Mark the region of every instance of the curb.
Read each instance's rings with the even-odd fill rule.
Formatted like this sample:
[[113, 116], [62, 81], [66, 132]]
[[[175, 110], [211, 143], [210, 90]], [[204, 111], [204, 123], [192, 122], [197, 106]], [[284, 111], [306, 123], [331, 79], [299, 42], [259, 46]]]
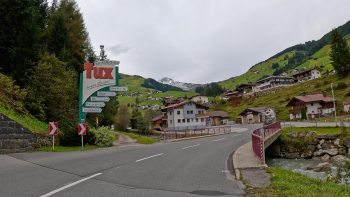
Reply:
[[236, 179], [236, 180], [240, 180], [241, 176], [240, 173], [240, 169], [244, 169], [257, 168], [262, 168], [269, 167], [265, 164], [258, 165], [256, 166], [244, 167], [238, 168], [237, 165], [238, 167], [237, 151], [238, 153], [240, 149], [247, 144], [251, 143], [252, 142], [247, 142], [249, 143], [244, 144], [234, 151], [232, 158], [233, 168], [235, 173]]

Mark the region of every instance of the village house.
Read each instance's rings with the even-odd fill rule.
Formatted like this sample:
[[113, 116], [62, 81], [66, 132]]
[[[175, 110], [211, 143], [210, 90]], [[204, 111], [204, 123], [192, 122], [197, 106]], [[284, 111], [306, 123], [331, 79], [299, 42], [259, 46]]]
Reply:
[[274, 109], [267, 107], [257, 107], [255, 108], [248, 108], [243, 111], [239, 114], [240, 116], [240, 123], [243, 124], [247, 124], [264, 123], [266, 120], [268, 115], [274, 114], [276, 113]]
[[167, 128], [167, 118], [165, 114], [161, 114], [163, 115], [160, 115], [152, 119], [152, 123], [151, 126], [152, 130], [161, 131], [163, 131], [164, 128]]
[[231, 98], [241, 98], [242, 96], [242, 94], [236, 91], [232, 91], [231, 90], [227, 91], [223, 94], [222, 99], [226, 101], [230, 99]]
[[256, 86], [258, 85], [252, 84], [240, 84], [240, 85], [236, 87], [236, 91], [241, 94], [247, 94], [252, 93], [257, 91]]
[[332, 97], [329, 97], [324, 94], [312, 94], [314, 95], [297, 96], [291, 99], [287, 105], [287, 107], [291, 107], [290, 108], [289, 112], [290, 120], [301, 119], [302, 119], [304, 115], [306, 119], [311, 119], [318, 118], [322, 116], [326, 116], [330, 115], [334, 113], [334, 106]]
[[299, 82], [307, 81], [310, 80], [314, 79], [319, 78], [321, 77], [321, 73], [320, 72], [317, 68], [313, 68], [313, 69], [308, 70], [294, 74], [293, 77]]
[[230, 115], [223, 111], [210, 111], [207, 113], [209, 117], [209, 121], [211, 126], [215, 126], [226, 125], [230, 118]]
[[199, 103], [197, 103], [193, 101], [184, 101], [182, 102], [170, 105], [162, 109], [162, 111], [166, 113], [167, 118], [167, 122], [168, 128], [175, 128], [194, 127], [207, 126], [207, 122], [209, 117], [206, 111], [208, 107]]
[[271, 89], [283, 86], [287, 86], [291, 85], [295, 83], [295, 79], [291, 77], [275, 76], [270, 76], [263, 79], [257, 81], [258, 85], [257, 87], [256, 87], [258, 91], [262, 91], [264, 90]]
[[344, 112], [346, 112], [350, 113], [350, 100], [346, 101], [343, 102], [344, 108]]
[[203, 103], [204, 104], [209, 102], [209, 100], [207, 96], [197, 95], [198, 96], [194, 96], [190, 98], [190, 100], [198, 103]]

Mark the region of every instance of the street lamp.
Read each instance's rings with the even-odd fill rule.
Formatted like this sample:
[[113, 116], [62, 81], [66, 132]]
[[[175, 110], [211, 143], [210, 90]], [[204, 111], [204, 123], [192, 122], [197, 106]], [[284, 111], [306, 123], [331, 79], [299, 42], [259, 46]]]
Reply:
[[333, 87], [333, 83], [331, 83], [331, 88], [333, 100], [334, 113], [335, 117], [336, 125], [337, 125], [336, 110], [336, 107], [334, 95]]

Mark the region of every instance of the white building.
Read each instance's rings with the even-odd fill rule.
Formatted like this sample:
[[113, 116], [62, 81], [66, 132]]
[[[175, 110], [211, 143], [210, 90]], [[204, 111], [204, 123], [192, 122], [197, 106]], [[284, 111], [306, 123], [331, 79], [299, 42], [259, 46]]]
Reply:
[[298, 73], [293, 75], [294, 78], [298, 80], [298, 82], [306, 81], [314, 79], [319, 78], [321, 77], [321, 73], [320, 72], [317, 68], [315, 68], [301, 72]]
[[259, 91], [261, 91], [275, 88], [283, 86], [288, 86], [294, 84], [295, 79], [290, 77], [276, 76], [270, 76], [268, 77], [267, 77], [258, 81], [257, 80], [258, 86], [255, 88]]
[[330, 115], [334, 113], [334, 105], [332, 97], [329, 97], [323, 94], [315, 94], [313, 95], [297, 96], [290, 100], [287, 106], [292, 108], [289, 109], [290, 120], [301, 119], [302, 119], [303, 113], [305, 113], [306, 119], [312, 119]]
[[194, 127], [207, 126], [208, 119], [209, 117], [205, 111], [209, 108], [208, 107], [199, 103], [192, 101], [186, 101], [179, 103], [170, 105], [165, 108], [162, 109], [163, 112], [166, 112], [168, 128], [175, 128]]
[[202, 104], [207, 103], [209, 102], [209, 100], [207, 96], [206, 96], [197, 95], [197, 96], [190, 97], [192, 98], [189, 100], [199, 103], [204, 103]]

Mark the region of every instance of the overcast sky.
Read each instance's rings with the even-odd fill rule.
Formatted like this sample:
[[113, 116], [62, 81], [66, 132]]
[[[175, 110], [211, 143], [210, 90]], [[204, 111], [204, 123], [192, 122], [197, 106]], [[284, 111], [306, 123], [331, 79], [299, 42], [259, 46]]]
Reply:
[[310, 40], [318, 39], [333, 28], [343, 24], [350, 19], [350, 0], [76, 0], [83, 15], [90, 38], [96, 52], [99, 52], [99, 45], [104, 43], [109, 59], [121, 60], [120, 69], [121, 73], [150, 77], [158, 80], [164, 77], [170, 77], [178, 81], [198, 83], [205, 83], [223, 80], [243, 73], [256, 63], [265, 60], [280, 51], [290, 46]]

